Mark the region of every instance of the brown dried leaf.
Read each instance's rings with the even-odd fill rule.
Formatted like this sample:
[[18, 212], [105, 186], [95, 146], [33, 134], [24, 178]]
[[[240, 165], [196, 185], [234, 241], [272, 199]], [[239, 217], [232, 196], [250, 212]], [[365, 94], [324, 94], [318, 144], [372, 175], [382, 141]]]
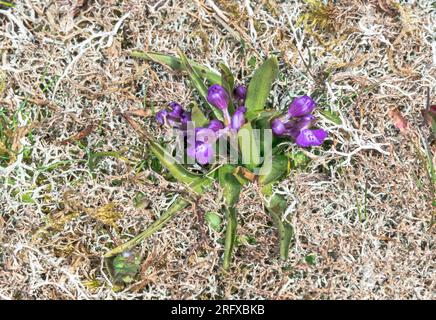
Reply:
[[129, 116], [130, 115], [142, 117], [149, 117], [151, 114], [151, 110], [149, 109], [146, 110], [142, 109], [131, 109], [129, 110], [128, 111]]
[[255, 180], [256, 176], [254, 173], [244, 167], [237, 167], [234, 172], [235, 175], [239, 175], [252, 182]]
[[396, 127], [399, 129], [402, 134], [407, 134], [409, 131], [409, 125], [407, 119], [405, 119], [401, 112], [396, 108], [389, 111], [388, 114], [391, 119]]
[[80, 140], [86, 137], [91, 133], [94, 131], [95, 125], [93, 124], [91, 124], [86, 127], [86, 128], [75, 135], [67, 139], [62, 141], [61, 144], [65, 144]]

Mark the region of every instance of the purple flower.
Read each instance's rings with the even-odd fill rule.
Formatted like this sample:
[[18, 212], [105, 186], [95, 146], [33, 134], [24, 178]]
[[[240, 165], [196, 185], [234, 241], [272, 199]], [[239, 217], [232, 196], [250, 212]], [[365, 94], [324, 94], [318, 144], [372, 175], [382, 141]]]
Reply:
[[158, 122], [163, 125], [165, 124], [166, 119], [168, 115], [168, 111], [164, 109], [165, 110], [159, 110], [161, 111], [157, 112], [155, 117]]
[[241, 106], [237, 108], [233, 115], [231, 119], [231, 128], [237, 131], [240, 129], [245, 122], [245, 117], [244, 119], [245, 112], [248, 110], [243, 106]]
[[309, 96], [304, 96], [293, 100], [287, 113], [271, 121], [271, 127], [274, 135], [279, 136], [288, 136], [294, 139], [297, 145], [303, 147], [318, 146], [322, 144], [329, 134], [323, 129], [310, 130], [311, 126], [315, 123], [316, 119], [311, 113], [315, 107], [315, 103]]
[[215, 153], [214, 147], [217, 137], [217, 133], [215, 129], [219, 130], [224, 127], [220, 121], [216, 120], [212, 120], [209, 125], [209, 127], [201, 127], [195, 128], [195, 136], [193, 137], [188, 135], [188, 141], [187, 153], [188, 157], [196, 160], [199, 164], [204, 165], [211, 162]]
[[276, 118], [271, 121], [271, 127], [274, 135], [280, 136], [284, 134], [286, 130], [286, 128], [284, 124], [281, 120], [280, 118]]
[[216, 132], [224, 128], [224, 124], [221, 121], [214, 119], [209, 122], [208, 128]]
[[327, 138], [328, 134], [325, 130], [321, 129], [314, 130], [304, 129], [306, 130], [302, 130], [298, 136], [295, 141], [297, 145], [303, 147], [318, 146], [322, 144], [326, 138]]
[[195, 128], [195, 141], [198, 142], [211, 143], [215, 142], [216, 138], [216, 133], [213, 129], [209, 128], [205, 128], [199, 127], [200, 128]]
[[229, 95], [225, 89], [221, 86], [217, 84], [213, 84], [215, 85], [210, 86], [208, 90], [207, 100], [210, 103], [214, 106], [222, 110], [223, 110], [227, 109], [230, 101], [230, 99]]
[[309, 114], [314, 110], [316, 105], [314, 101], [308, 96], [301, 96], [303, 97], [296, 98], [293, 100], [289, 107], [288, 111], [288, 115], [291, 117], [299, 117], [304, 116]]
[[187, 155], [192, 158], [196, 160], [199, 164], [204, 165], [208, 163], [210, 163], [213, 158], [215, 153], [213, 145], [209, 143], [205, 142], [201, 142], [197, 141], [194, 145], [189, 145], [187, 149]]
[[191, 112], [185, 111], [184, 110], [180, 118], [182, 125], [186, 125], [187, 123], [187, 122], [191, 121]]
[[163, 125], [168, 125], [171, 127], [182, 129], [186, 128], [187, 122], [191, 120], [191, 113], [184, 110], [181, 105], [175, 102], [171, 102], [169, 105], [169, 108], [160, 111], [155, 114], [156, 121]]
[[314, 123], [316, 119], [313, 115], [310, 114], [299, 118], [292, 119], [286, 123], [284, 124], [285, 128], [285, 132], [282, 134], [285, 135], [290, 136], [296, 139], [302, 130], [309, 129]]
[[175, 102], [171, 102], [169, 105], [171, 109], [170, 113], [169, 111], [169, 116], [173, 117], [174, 118], [179, 118], [183, 115], [182, 114], [184, 111], [181, 105]]
[[246, 98], [247, 92], [247, 88], [245, 86], [241, 85], [235, 87], [233, 93], [235, 99], [238, 100], [243, 100], [243, 102]]

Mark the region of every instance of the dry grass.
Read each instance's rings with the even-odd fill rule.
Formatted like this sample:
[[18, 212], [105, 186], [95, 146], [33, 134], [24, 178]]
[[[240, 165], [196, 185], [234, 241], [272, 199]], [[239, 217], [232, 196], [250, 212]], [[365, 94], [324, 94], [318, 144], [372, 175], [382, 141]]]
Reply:
[[[230, 1], [111, 0], [65, 1], [19, 0], [13, 9], [0, 8], [0, 105], [2, 117], [8, 128], [0, 131], [0, 298], [39, 299], [223, 298], [318, 299], [432, 299], [435, 286], [434, 257], [434, 230], [429, 224], [434, 211], [426, 165], [411, 142], [394, 127], [387, 112], [397, 106], [417, 132], [418, 150], [425, 151], [424, 141], [430, 138], [429, 130], [422, 122], [421, 111], [425, 105], [425, 91], [436, 83], [435, 8], [426, 0], [398, 4], [392, 0], [342, 0], [332, 7], [309, 6], [303, 1]], [[187, 209], [137, 250], [144, 259], [139, 279], [121, 291], [115, 289], [100, 257], [111, 248], [131, 238], [151, 223], [174, 198], [177, 186], [150, 170], [150, 157], [144, 144], [116, 112], [134, 108], [159, 109], [173, 99], [185, 104], [193, 99], [185, 78], [159, 66], [130, 58], [129, 51], [135, 49], [174, 53], [177, 46], [182, 47], [189, 57], [213, 66], [223, 59], [242, 80], [253, 72], [253, 63], [271, 54], [279, 54], [282, 76], [274, 87], [271, 101], [276, 108], [283, 108], [290, 102], [289, 94], [310, 93], [319, 101], [321, 110], [332, 109], [342, 121], [339, 125], [322, 116], [320, 125], [330, 131], [330, 142], [322, 149], [307, 151], [312, 160], [305, 170], [293, 170], [290, 177], [276, 188], [289, 200], [288, 214], [295, 227], [295, 242], [287, 262], [280, 262], [276, 250], [277, 235], [262, 207], [255, 187], [244, 189], [239, 207], [238, 235], [241, 239], [230, 275], [219, 272], [222, 249], [220, 233], [209, 229], [206, 248], [196, 249], [199, 232], [197, 216]], [[218, 210], [221, 201], [218, 188], [197, 206], [204, 212]], [[163, 133], [149, 118], [142, 123], [157, 136]], [[148, 201], [138, 208], [134, 200], [140, 192]], [[87, 136], [77, 142], [74, 138], [80, 132]], [[289, 153], [298, 150], [289, 143]]]

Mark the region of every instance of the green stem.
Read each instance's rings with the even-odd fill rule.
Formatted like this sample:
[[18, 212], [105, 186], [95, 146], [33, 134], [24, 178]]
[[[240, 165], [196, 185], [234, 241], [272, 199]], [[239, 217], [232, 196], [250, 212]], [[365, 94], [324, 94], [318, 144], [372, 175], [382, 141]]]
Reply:
[[180, 197], [179, 196], [164, 214], [162, 214], [160, 218], [153, 223], [144, 231], [132, 239], [125, 243], [111, 250], [103, 256], [106, 258], [119, 254], [137, 245], [147, 238], [152, 235], [159, 230], [180, 211], [189, 205], [189, 202]]
[[278, 229], [279, 237], [279, 242], [280, 256], [283, 261], [287, 259], [291, 241], [293, 236], [293, 229], [291, 225], [286, 221], [282, 221], [282, 217], [286, 208], [286, 203], [285, 199], [281, 196], [277, 195], [273, 195], [271, 200], [269, 206], [266, 207], [272, 218], [274, 223]]
[[237, 220], [237, 215], [236, 210], [233, 206], [232, 208], [224, 208], [226, 215], [227, 219], [227, 223], [225, 235], [224, 257], [223, 260], [223, 269], [227, 271], [229, 268], [231, 263], [232, 257], [236, 236]]

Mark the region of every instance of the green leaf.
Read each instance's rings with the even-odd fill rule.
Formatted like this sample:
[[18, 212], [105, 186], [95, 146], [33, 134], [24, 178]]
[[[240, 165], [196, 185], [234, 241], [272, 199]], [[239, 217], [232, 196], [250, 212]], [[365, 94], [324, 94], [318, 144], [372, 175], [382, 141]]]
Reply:
[[235, 167], [231, 165], [227, 164], [220, 167], [218, 171], [218, 177], [220, 185], [223, 189], [223, 193], [226, 206], [231, 207], [235, 206], [239, 199], [239, 195], [241, 190], [241, 185], [233, 174]]
[[21, 202], [30, 204], [34, 204], [36, 203], [34, 199], [32, 198], [32, 194], [33, 195], [31, 191], [27, 192], [21, 195], [21, 199], [20, 197]]
[[161, 163], [161, 164], [167, 168], [174, 178], [181, 182], [190, 185], [191, 189], [198, 193], [202, 193], [203, 188], [210, 183], [210, 179], [204, 177], [193, 173], [188, 170], [176, 161], [176, 159], [163, 147], [158, 143], [149, 138], [150, 148], [155, 155]]
[[15, 6], [15, 4], [8, 2], [4, 1], [0, 1], [0, 5], [3, 5], [7, 7], [11, 8]]
[[176, 214], [189, 205], [189, 202], [180, 197], [178, 197], [168, 209], [165, 213], [160, 216], [159, 219], [152, 223], [146, 230], [142, 232], [138, 235], [127, 242], [111, 250], [103, 256], [106, 258], [114, 256], [132, 248], [140, 243], [145, 239], [149, 237], [164, 227], [164, 225], [176, 215]]
[[283, 260], [287, 260], [290, 245], [293, 235], [293, 228], [288, 222], [283, 220], [283, 216], [286, 210], [287, 206], [286, 200], [281, 195], [275, 194], [269, 199], [269, 203], [266, 204], [266, 207], [272, 218], [275, 224], [278, 229], [279, 235], [280, 251], [280, 255]]
[[311, 159], [302, 152], [301, 151], [297, 151], [287, 156], [290, 158], [291, 162], [291, 167], [294, 169], [305, 169], [310, 161]]
[[195, 127], [202, 127], [208, 124], [209, 122], [209, 121], [197, 104], [194, 104], [191, 110], [192, 114], [192, 120], [195, 124]]
[[207, 221], [211, 228], [216, 231], [219, 232], [221, 229], [221, 218], [217, 213], [213, 212], [207, 212], [205, 215], [205, 221]]
[[130, 283], [133, 282], [134, 278], [138, 272], [140, 268], [140, 257], [133, 254], [133, 253], [126, 251], [119, 255], [114, 258], [112, 263], [113, 267], [113, 274], [116, 281], [120, 281], [121, 280], [126, 283]]
[[341, 120], [338, 112], [330, 110], [319, 110], [320, 114], [322, 115], [328, 120], [338, 125], [342, 124], [342, 122]]
[[110, 151], [106, 152], [99, 152], [91, 153], [89, 154], [88, 163], [89, 170], [92, 172], [95, 168], [100, 160], [105, 157], [113, 157], [119, 159], [124, 159], [121, 154], [120, 152], [113, 151]]
[[140, 209], [142, 209], [146, 207], [150, 204], [150, 201], [143, 192], [138, 192], [133, 199], [135, 208]]
[[247, 166], [251, 171], [261, 163], [259, 145], [257, 138], [254, 133], [253, 129], [250, 122], [248, 122], [242, 126], [238, 133], [238, 137], [239, 145], [241, 151], [242, 159], [243, 164]]
[[306, 258], [305, 259], [306, 263], [313, 266], [314, 265], [316, 265], [316, 256], [314, 255], [308, 255], [304, 257]]
[[[219, 67], [221, 72], [221, 83], [222, 87], [226, 89], [226, 90], [229, 94], [231, 97], [234, 87], [234, 77], [229, 68], [223, 63], [219, 63]], [[233, 112], [234, 109], [232, 101], [230, 101], [229, 112]]]
[[272, 84], [278, 74], [278, 62], [276, 57], [271, 57], [264, 62], [260, 68], [256, 70], [249, 84], [247, 92], [247, 97], [245, 103], [247, 110], [246, 116], [248, 120], [252, 120], [258, 115], [259, 111], [262, 111], [265, 107], [268, 96], [271, 89]]
[[436, 116], [432, 115], [432, 119], [431, 124], [432, 122], [432, 127], [433, 135], [436, 136]]
[[237, 219], [235, 206], [238, 200], [241, 189], [241, 185], [240, 184], [233, 174], [235, 167], [231, 165], [224, 165], [219, 168], [218, 176], [219, 182], [223, 189], [225, 204], [224, 210], [227, 220], [225, 238], [225, 245], [223, 263], [223, 269], [228, 270], [231, 262], [233, 250], [235, 243], [236, 235]]
[[[276, 182], [288, 172], [289, 165], [289, 161], [287, 157], [283, 155], [275, 155], [272, 159], [271, 163], [265, 162], [262, 168], [261, 172], [269, 172], [259, 177], [259, 182], [261, 185], [265, 185]], [[267, 166], [271, 166], [271, 168], [267, 168]]]
[[[182, 64], [180, 59], [174, 56], [158, 53], [152, 52], [132, 51], [130, 56], [156, 62], [167, 66], [174, 71], [187, 71], [184, 65]], [[200, 77], [207, 80], [212, 84], [221, 84], [221, 78], [220, 74], [215, 71], [210, 69], [195, 62], [191, 60], [188, 60], [193, 69], [197, 72]]]
[[222, 112], [217, 108], [211, 105], [207, 100], [207, 94], [208, 90], [202, 79], [190, 64], [187, 58], [183, 52], [178, 48], [178, 54], [179, 54], [182, 65], [186, 70], [193, 86], [198, 92], [203, 99], [205, 104], [209, 106], [218, 120], [223, 120]]
[[268, 122], [274, 118], [282, 114], [283, 113], [279, 111], [274, 109], [264, 109], [266, 110], [259, 111], [255, 117], [251, 119], [252, 123], [254, 121], [268, 121]]
[[225, 210], [227, 221], [225, 236], [224, 252], [223, 265], [223, 269], [227, 271], [229, 269], [231, 262], [236, 239], [237, 217], [236, 208], [225, 208]]

